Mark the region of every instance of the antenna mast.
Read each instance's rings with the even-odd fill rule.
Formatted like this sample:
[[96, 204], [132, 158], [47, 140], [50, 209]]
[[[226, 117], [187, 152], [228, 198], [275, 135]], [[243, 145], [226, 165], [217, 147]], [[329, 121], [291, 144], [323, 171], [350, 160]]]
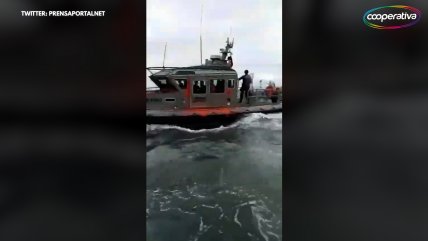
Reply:
[[202, 21], [203, 17], [202, 19], [203, 15], [203, 1], [201, 4], [201, 13], [200, 28], [200, 62], [202, 66]]
[[165, 66], [164, 65], [165, 61], [166, 51], [167, 45], [167, 41], [165, 44], [164, 52], [163, 65], [163, 69]]

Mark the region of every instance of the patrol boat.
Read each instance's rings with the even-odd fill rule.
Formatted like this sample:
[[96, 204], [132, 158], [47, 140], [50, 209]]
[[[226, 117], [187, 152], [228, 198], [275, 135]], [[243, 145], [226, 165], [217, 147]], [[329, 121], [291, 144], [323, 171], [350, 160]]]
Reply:
[[253, 113], [273, 113], [282, 111], [282, 94], [275, 90], [269, 89], [254, 89], [250, 91], [248, 103], [244, 96], [242, 103], [239, 103], [239, 98], [240, 92], [237, 72], [232, 68], [233, 64], [231, 56], [231, 50], [234, 44], [227, 37], [226, 47], [219, 50], [222, 55], [211, 55], [210, 59], [206, 59], [204, 65], [185, 67], [150, 67], [146, 68], [150, 73], [149, 79], [158, 87], [146, 89], [146, 112], [147, 124], [164, 124], [180, 126], [194, 129], [209, 128], [215, 128], [221, 126], [226, 126], [234, 122], [246, 114]]

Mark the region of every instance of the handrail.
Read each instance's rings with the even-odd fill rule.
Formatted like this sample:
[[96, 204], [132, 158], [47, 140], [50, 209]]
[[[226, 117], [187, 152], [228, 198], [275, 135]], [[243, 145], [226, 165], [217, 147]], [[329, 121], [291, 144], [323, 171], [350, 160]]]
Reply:
[[219, 70], [233, 70], [231, 67], [227, 66], [214, 66], [216, 65], [210, 66], [202, 65], [198, 65], [196, 66], [178, 67], [146, 67], [147, 70], [152, 74], [154, 73], [150, 70], [160, 70], [177, 69], [202, 69]]
[[181, 67], [146, 67], [146, 71], [147, 70], [152, 74], [154, 73], [150, 70], [163, 70], [172, 69], [183, 68]]
[[146, 67], [146, 69], [171, 69], [180, 68], [184, 68], [182, 67]]
[[158, 87], [146, 87], [146, 91], [153, 91], [160, 90], [160, 88]]

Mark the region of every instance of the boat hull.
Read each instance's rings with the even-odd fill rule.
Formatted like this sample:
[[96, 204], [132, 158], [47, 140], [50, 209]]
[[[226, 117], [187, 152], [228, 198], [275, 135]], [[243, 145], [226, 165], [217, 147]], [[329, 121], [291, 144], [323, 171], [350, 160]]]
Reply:
[[228, 126], [248, 114], [255, 113], [266, 113], [264, 114], [282, 112], [282, 103], [275, 105], [249, 106], [222, 108], [199, 108], [184, 110], [147, 110], [146, 119], [147, 117], [147, 124], [153, 124], [174, 125], [194, 129], [216, 128], [222, 126]]

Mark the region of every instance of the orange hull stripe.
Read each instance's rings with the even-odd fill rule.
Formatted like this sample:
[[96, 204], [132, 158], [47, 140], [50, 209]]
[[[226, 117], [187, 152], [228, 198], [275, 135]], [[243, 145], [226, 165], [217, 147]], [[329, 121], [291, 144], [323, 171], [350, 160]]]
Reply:
[[232, 113], [230, 109], [226, 108], [197, 108], [199, 109], [186, 110], [186, 112], [194, 113], [200, 116], [207, 116], [213, 114], [219, 115], [218, 114], [224, 115], [228, 115]]

